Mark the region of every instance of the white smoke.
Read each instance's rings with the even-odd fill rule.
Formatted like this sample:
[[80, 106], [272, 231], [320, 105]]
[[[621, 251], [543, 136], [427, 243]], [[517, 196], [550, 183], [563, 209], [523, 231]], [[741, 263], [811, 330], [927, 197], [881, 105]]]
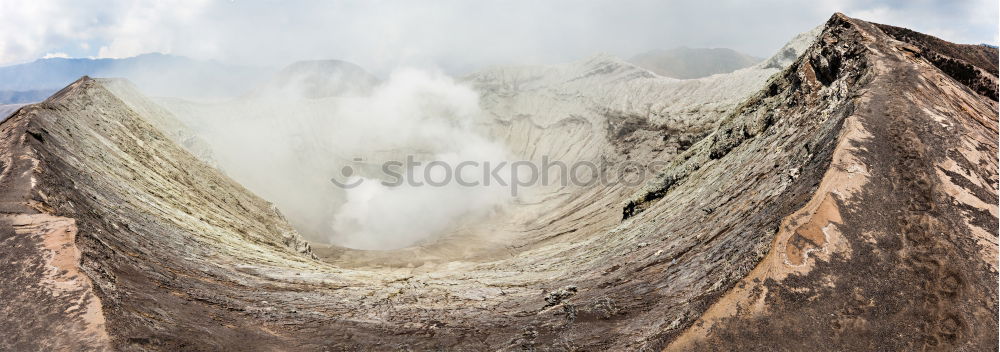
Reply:
[[[507, 156], [503, 147], [482, 137], [474, 131], [474, 124], [483, 118], [476, 93], [443, 75], [405, 69], [395, 73], [369, 97], [357, 99], [342, 105], [336, 114], [338, 128], [333, 134], [352, 154], [379, 158], [379, 151], [388, 152], [378, 162], [393, 161], [405, 162], [404, 158], [411, 156], [423, 163], [401, 178], [409, 181], [397, 186], [387, 186], [375, 178], [362, 179], [360, 186], [346, 190], [346, 202], [337, 211], [332, 223], [331, 242], [354, 248], [372, 249], [397, 248], [428, 240], [466, 221], [474, 221], [488, 215], [504, 204], [506, 197], [505, 187], [463, 186], [455, 182], [453, 168], [464, 161], [498, 163]], [[462, 180], [482, 180], [483, 170], [477, 166], [460, 169]], [[438, 167], [428, 167], [427, 162], [442, 161]], [[428, 183], [445, 184], [435, 187]]]
[[[347, 190], [347, 200], [334, 216], [330, 242], [352, 248], [372, 249], [399, 248], [434, 239], [450, 230], [472, 221], [484, 219], [497, 211], [505, 204], [506, 188], [494, 186], [490, 187], [481, 186], [465, 187], [452, 182], [439, 187], [425, 185], [421, 186], [402, 185], [398, 187], [385, 186], [374, 179], [365, 179], [358, 187]], [[487, 154], [464, 153], [468, 158], [453, 154], [436, 158], [452, 165], [467, 160], [473, 160], [494, 154], [492, 150]], [[415, 168], [413, 178], [419, 182], [428, 182], [422, 175], [427, 170], [431, 180], [444, 180], [445, 172], [439, 169]], [[470, 168], [461, 170], [466, 180], [481, 179], [483, 172], [479, 169]]]
[[[165, 104], [208, 141], [220, 167], [232, 177], [266, 199], [273, 202], [308, 239], [361, 249], [393, 249], [430, 241], [465, 224], [482, 219], [503, 208], [509, 199], [506, 188], [495, 183], [491, 186], [463, 186], [453, 181], [441, 186], [429, 186], [426, 181], [441, 182], [449, 170], [464, 161], [473, 161], [481, 165], [461, 168], [462, 179], [482, 183], [484, 172], [481, 163], [486, 162], [496, 165], [508, 157], [502, 144], [490, 140], [476, 131], [486, 118], [480, 107], [478, 93], [441, 73], [405, 69], [394, 72], [368, 95], [306, 99], [295, 99], [283, 94], [247, 97], [234, 102], [211, 104], [196, 104], [166, 100]], [[405, 182], [397, 186], [387, 186], [380, 182], [391, 180], [382, 171], [382, 164], [391, 161], [405, 162], [408, 158], [423, 163], [399, 179], [425, 183], [422, 187]], [[361, 182], [356, 188], [340, 189], [330, 178], [348, 183]], [[445, 166], [425, 167], [433, 160], [444, 161]], [[408, 171], [403, 168], [394, 168], [396, 174]], [[345, 167], [351, 168], [347, 175], [342, 175]]]

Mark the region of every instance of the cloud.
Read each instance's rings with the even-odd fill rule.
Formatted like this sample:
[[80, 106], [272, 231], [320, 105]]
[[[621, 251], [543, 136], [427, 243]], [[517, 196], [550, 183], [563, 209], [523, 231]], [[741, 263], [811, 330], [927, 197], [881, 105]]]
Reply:
[[626, 57], [646, 50], [679, 46], [700, 47], [726, 47], [765, 57], [794, 35], [818, 25], [836, 11], [864, 19], [908, 27], [961, 43], [997, 42], [997, 1], [981, 0], [937, 1], [885, 1], [831, 0], [808, 2], [783, 0], [696, 2], [627, 0], [623, 1], [580, 0], [528, 1], [363, 1], [307, 2], [172, 0], [145, 2], [119, 0], [105, 2], [58, 0], [28, 2], [0, 0], [0, 65], [28, 61], [54, 51], [74, 56], [124, 57], [154, 51], [241, 64], [282, 66], [295, 60], [337, 58], [355, 62], [383, 75], [400, 66], [436, 66], [458, 74], [494, 64], [567, 62], [602, 51]]
[[4, 65], [30, 61], [51, 52], [63, 52], [72, 57], [86, 57], [101, 54], [105, 56], [129, 56], [152, 51], [168, 51], [175, 42], [183, 40], [192, 33], [181, 30], [189, 27], [197, 28], [209, 20], [202, 11], [207, 1], [168, 1], [145, 2], [121, 0], [102, 1], [94, 0], [53, 0], [31, 1], [0, 0], [0, 65]]
[[[194, 49], [188, 47], [188, 42], [201, 42], [198, 38], [197, 28], [204, 26], [211, 17], [206, 17], [208, 0], [169, 0], [167, 1], [143, 2], [133, 3], [117, 16], [107, 43], [98, 49], [97, 57], [110, 58], [128, 57], [150, 52], [172, 53], [176, 46], [186, 51]], [[200, 50], [197, 56], [213, 56], [213, 52]]]
[[846, 1], [840, 5], [845, 13], [851, 16], [874, 22], [905, 27], [954, 42], [975, 44], [984, 43], [997, 44], [998, 10], [998, 2], [990, 0], [959, 0], [957, 1], [890, 1], [874, 4], [863, 1]]
[[55, 58], [69, 58], [68, 54], [61, 52], [57, 52], [59, 53], [49, 53], [45, 54], [42, 58], [44, 59]]

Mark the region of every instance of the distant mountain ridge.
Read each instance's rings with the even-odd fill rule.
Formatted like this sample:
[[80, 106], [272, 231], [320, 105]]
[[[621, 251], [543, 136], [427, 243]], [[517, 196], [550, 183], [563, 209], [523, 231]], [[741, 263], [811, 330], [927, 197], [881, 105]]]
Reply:
[[273, 69], [229, 65], [214, 61], [205, 61], [179, 56], [151, 53], [123, 59], [57, 58], [39, 59], [29, 63], [0, 67], [0, 104], [36, 102], [44, 99], [54, 92], [84, 76], [109, 77], [124, 77], [135, 83], [148, 95], [157, 96], [202, 97], [226, 97], [238, 95], [250, 87], [258, 85], [273, 73]]
[[696, 48], [680, 47], [666, 50], [654, 50], [634, 56], [627, 61], [663, 76], [681, 79], [691, 79], [705, 77], [716, 74], [727, 73], [754, 65], [764, 60], [763, 59], [738, 52], [734, 50], [725, 48]]

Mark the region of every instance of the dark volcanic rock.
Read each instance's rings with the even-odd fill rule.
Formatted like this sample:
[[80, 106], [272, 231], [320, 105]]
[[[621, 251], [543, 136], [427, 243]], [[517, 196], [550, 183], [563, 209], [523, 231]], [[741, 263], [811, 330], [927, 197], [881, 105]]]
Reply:
[[999, 53], [997, 48], [981, 45], [955, 44], [927, 35], [903, 28], [880, 24], [876, 24], [883, 32], [898, 40], [914, 45], [917, 49], [912, 51], [930, 62], [947, 74], [976, 92], [994, 100], [998, 100], [998, 57]]

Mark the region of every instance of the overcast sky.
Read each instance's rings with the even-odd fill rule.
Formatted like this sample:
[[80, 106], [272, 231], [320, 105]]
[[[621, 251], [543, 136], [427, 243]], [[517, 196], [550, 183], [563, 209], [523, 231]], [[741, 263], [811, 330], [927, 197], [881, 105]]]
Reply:
[[486, 65], [514, 63], [551, 63], [572, 61], [603, 52], [626, 58], [643, 51], [681, 46], [730, 48], [765, 58], [793, 36], [818, 25], [838, 11], [857, 18], [907, 27], [955, 42], [996, 44], [998, 40], [998, 5], [996, 0], [923, 1], [867, 1], [845, 0], [809, 1], [767, 0], [745, 1], [542, 1], [448, 1], [224, 1], [190, 0], [186, 1], [0, 0], [0, 66], [26, 62], [42, 57], [127, 57], [149, 52], [159, 52], [236, 64], [279, 67], [297, 60], [335, 58], [354, 62], [380, 74], [399, 66], [435, 66], [451, 72], [467, 72]]

